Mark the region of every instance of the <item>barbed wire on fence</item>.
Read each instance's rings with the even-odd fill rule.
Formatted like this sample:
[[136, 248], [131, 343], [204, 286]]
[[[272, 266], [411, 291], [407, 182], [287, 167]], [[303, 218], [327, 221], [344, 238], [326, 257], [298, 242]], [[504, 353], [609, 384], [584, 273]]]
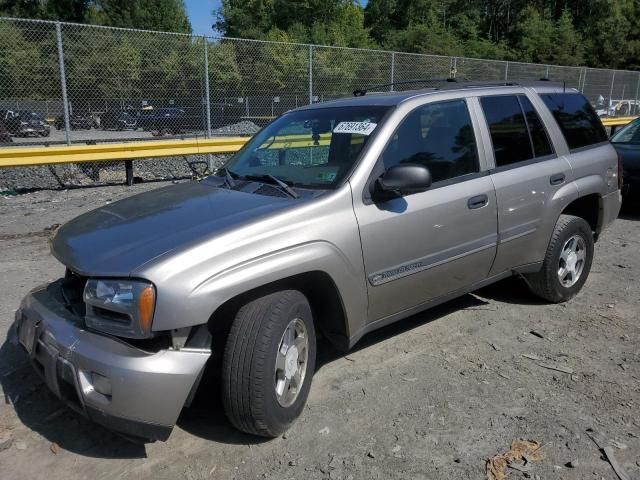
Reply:
[[[630, 115], [639, 113], [640, 72], [539, 64], [352, 48], [169, 33], [68, 23], [0, 17], [0, 118], [10, 135], [1, 137], [16, 144], [92, 143], [162, 138], [168, 136], [250, 135], [274, 117], [301, 105], [326, 101], [350, 94], [353, 90], [371, 85], [406, 81], [411, 79], [449, 76], [476, 81], [511, 81], [544, 78], [561, 82], [584, 93], [601, 115]], [[420, 85], [403, 84], [387, 87], [391, 90], [416, 88]]]

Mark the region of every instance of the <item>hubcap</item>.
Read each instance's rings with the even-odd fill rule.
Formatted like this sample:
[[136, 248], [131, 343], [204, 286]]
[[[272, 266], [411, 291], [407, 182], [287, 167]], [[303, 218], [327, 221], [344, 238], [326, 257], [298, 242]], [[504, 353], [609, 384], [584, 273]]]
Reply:
[[564, 287], [568, 288], [574, 285], [579, 279], [583, 271], [586, 257], [586, 241], [579, 235], [574, 235], [566, 241], [561, 252], [559, 262], [557, 274], [560, 282]]
[[280, 341], [278, 351], [276, 356], [274, 385], [277, 401], [283, 407], [287, 407], [293, 404], [302, 388], [303, 383], [305, 379], [308, 360], [308, 352], [309, 342], [306, 327], [301, 319], [295, 317], [287, 326]]

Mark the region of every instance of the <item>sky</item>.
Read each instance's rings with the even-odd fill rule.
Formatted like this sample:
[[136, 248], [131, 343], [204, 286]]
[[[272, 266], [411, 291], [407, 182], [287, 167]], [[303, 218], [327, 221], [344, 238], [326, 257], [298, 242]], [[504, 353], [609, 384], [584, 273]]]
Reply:
[[220, 0], [185, 0], [185, 3], [194, 34], [199, 35], [213, 35], [214, 33], [212, 26], [214, 20], [213, 11], [219, 8], [220, 4]]

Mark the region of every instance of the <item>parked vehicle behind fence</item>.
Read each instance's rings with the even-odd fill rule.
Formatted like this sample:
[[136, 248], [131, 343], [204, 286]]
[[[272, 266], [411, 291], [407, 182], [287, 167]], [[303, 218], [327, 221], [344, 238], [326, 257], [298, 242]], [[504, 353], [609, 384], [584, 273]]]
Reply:
[[13, 140], [6, 126], [4, 118], [0, 118], [0, 144], [5, 143], [11, 143]]
[[[69, 117], [69, 125], [72, 130], [89, 130], [93, 128], [99, 128], [95, 118], [90, 114], [71, 114]], [[55, 119], [54, 125], [56, 129], [61, 130], [65, 130], [65, 121], [64, 116], [60, 116]]]
[[150, 132], [155, 136], [173, 135], [182, 134], [192, 131], [203, 131], [205, 127], [202, 120], [202, 112], [195, 109], [189, 109], [173, 107], [157, 108], [141, 112], [138, 118], [138, 125], [145, 130]]
[[620, 162], [594, 109], [578, 91], [542, 82], [524, 85], [447, 83], [432, 89], [361, 96], [303, 107], [282, 115], [258, 133], [214, 175], [197, 182], [174, 185], [121, 200], [85, 214], [59, 228], [51, 242], [52, 254], [67, 268], [64, 278], [30, 291], [16, 312], [15, 329], [20, 342], [50, 389], [67, 404], [99, 424], [145, 439], [167, 439], [183, 407], [190, 405], [206, 367], [219, 371], [225, 414], [239, 430], [271, 438], [285, 431], [303, 411], [316, 365], [317, 338], [321, 335], [339, 349], [347, 350], [369, 332], [489, 284], [515, 275], [525, 277], [533, 293], [549, 303], [565, 302], [576, 296], [588, 278], [594, 254], [594, 243], [617, 216], [620, 206]]
[[137, 120], [135, 116], [128, 112], [120, 111], [108, 111], [100, 115], [100, 127], [104, 130], [135, 130], [137, 127]]
[[51, 127], [46, 123], [41, 115], [35, 112], [29, 111], [21, 111], [17, 113], [20, 124], [17, 135], [24, 137], [49, 137]]

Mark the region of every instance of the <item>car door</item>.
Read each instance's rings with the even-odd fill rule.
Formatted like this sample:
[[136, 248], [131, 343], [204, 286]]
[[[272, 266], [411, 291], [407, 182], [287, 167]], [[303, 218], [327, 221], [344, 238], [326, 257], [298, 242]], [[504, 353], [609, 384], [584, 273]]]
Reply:
[[478, 98], [489, 135], [494, 164], [491, 173], [497, 196], [499, 238], [496, 258], [490, 275], [499, 274], [519, 266], [532, 265], [544, 258], [550, 235], [547, 225], [555, 223], [555, 218], [550, 221], [547, 217], [552, 213], [549, 207], [557, 190], [571, 181], [571, 167], [565, 156], [556, 153], [545, 126], [531, 101], [524, 93], [486, 96]]
[[369, 295], [369, 308], [368, 317], [370, 322], [393, 318], [437, 298], [483, 280], [487, 275], [495, 255], [497, 236], [496, 205], [493, 185], [486, 171], [481, 171], [474, 125], [465, 98], [446, 101], [426, 103], [408, 113], [391, 136], [378, 161], [380, 170], [402, 163], [422, 164], [430, 170], [434, 182], [427, 191], [390, 199], [376, 199], [375, 194], [370, 202], [356, 203], [354, 207], [359, 226]]

